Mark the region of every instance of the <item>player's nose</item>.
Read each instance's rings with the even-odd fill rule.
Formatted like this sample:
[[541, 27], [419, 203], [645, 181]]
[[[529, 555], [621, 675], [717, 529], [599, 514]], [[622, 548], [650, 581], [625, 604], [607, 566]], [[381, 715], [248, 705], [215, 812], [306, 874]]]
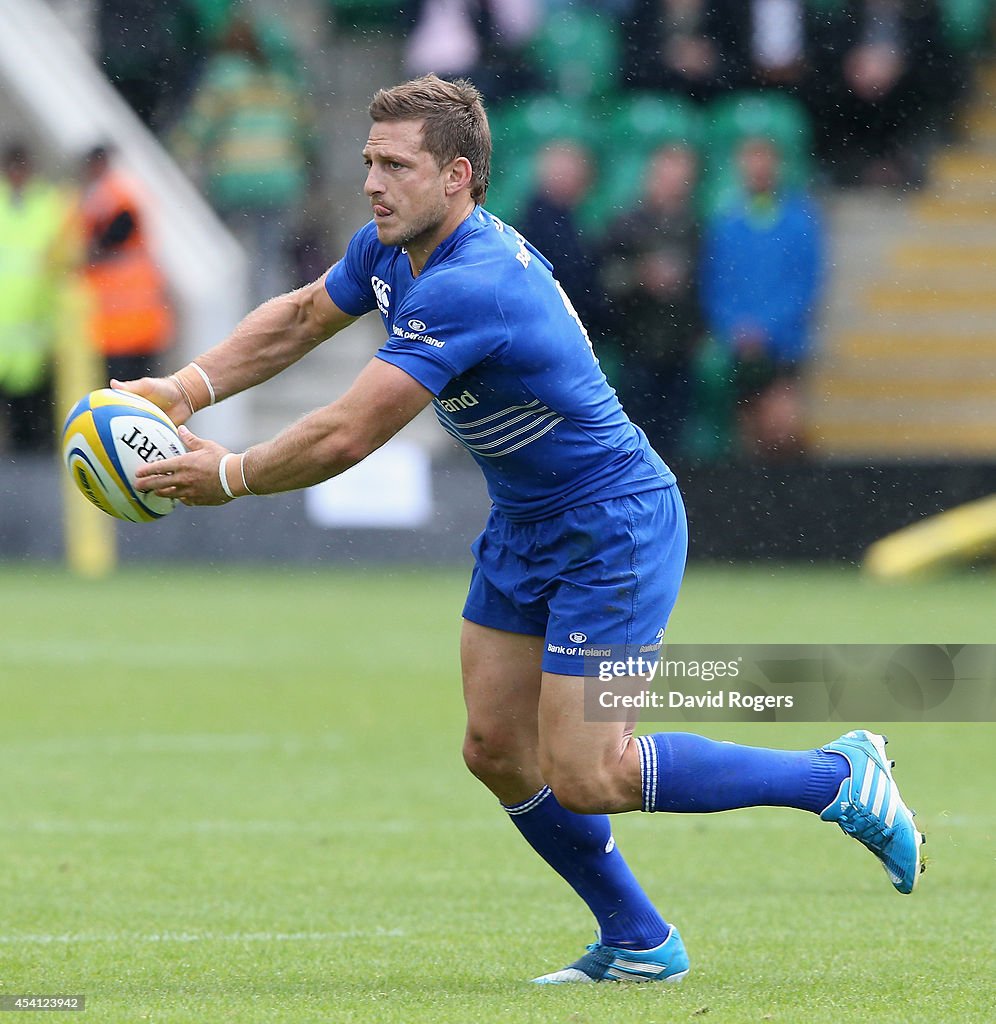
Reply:
[[364, 184], [364, 194], [370, 197], [380, 194], [383, 191], [382, 186], [375, 168], [371, 167], [368, 171]]

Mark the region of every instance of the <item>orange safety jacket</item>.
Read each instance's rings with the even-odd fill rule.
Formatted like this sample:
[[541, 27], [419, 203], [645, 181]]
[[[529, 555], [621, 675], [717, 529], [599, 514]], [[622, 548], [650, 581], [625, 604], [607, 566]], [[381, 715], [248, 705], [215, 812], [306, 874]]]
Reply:
[[[91, 254], [84, 269], [84, 276], [91, 294], [92, 313], [91, 332], [96, 348], [106, 356], [139, 355], [160, 351], [170, 343], [174, 328], [174, 318], [164, 278], [150, 252], [141, 225], [141, 218], [133, 189], [123, 177], [114, 171], [109, 171], [84, 190], [81, 201], [81, 213], [84, 232]], [[126, 240], [105, 254], [93, 254], [93, 244], [119, 215], [126, 212], [132, 215], [134, 229]]]

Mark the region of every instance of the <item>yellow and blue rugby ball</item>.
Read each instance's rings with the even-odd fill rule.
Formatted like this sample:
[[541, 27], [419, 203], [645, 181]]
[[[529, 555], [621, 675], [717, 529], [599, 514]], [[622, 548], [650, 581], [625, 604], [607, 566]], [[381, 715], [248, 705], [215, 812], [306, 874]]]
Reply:
[[163, 411], [145, 398], [119, 390], [106, 388], [91, 392], [76, 403], [67, 416], [62, 433], [63, 459], [73, 481], [82, 494], [105, 513], [119, 519], [139, 523], [155, 521], [170, 513], [177, 506], [177, 501], [138, 491], [134, 486], [135, 471], [142, 465], [183, 454], [186, 450], [180, 439], [175, 425]]

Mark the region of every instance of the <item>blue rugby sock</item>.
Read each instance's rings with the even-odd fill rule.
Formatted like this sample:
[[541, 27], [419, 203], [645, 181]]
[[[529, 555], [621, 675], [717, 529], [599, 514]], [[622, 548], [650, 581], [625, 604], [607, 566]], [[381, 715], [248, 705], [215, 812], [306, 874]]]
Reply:
[[614, 843], [607, 815], [582, 815], [563, 809], [549, 787], [544, 786], [537, 794], [520, 804], [504, 807], [520, 832], [536, 852], [572, 886], [597, 919], [603, 944], [637, 950], [654, 948], [666, 939], [670, 927], [649, 900]]
[[643, 787], [643, 810], [700, 813], [754, 806], [787, 806], [820, 813], [836, 798], [841, 782], [851, 773], [846, 759], [835, 753], [819, 750], [787, 751], [725, 743], [686, 733], [659, 733], [637, 737]]

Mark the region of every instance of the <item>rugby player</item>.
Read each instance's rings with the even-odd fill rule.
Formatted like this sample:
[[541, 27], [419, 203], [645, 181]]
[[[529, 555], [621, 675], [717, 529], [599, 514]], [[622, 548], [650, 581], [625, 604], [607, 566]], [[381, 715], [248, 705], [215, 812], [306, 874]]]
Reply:
[[755, 805], [793, 806], [834, 822], [876, 854], [899, 892], [912, 892], [921, 868], [921, 836], [892, 778], [882, 738], [860, 729], [815, 750], [789, 751], [733, 745], [677, 731], [634, 737], [633, 722], [591, 722], [584, 714], [585, 653], [592, 646], [658, 651], [679, 589], [686, 556], [686, 521], [675, 476], [624, 412], [599, 366], [587, 334], [548, 261], [515, 230], [484, 209], [491, 159], [490, 130], [478, 91], [466, 81], [447, 82], [430, 75], [376, 93], [369, 109], [373, 124], [362, 152], [372, 219], [353, 236], [342, 259], [314, 283], [266, 302], [247, 316], [228, 338], [171, 376], [115, 384], [149, 397], [181, 424], [195, 411], [269, 379], [368, 312], [379, 311], [387, 339], [342, 397], [302, 418], [272, 439], [236, 454], [183, 428], [188, 453], [138, 470], [140, 488], [193, 505], [219, 505], [241, 497], [307, 487], [349, 470], [431, 404], [443, 428], [467, 449], [483, 471], [494, 507], [472, 548], [475, 560], [463, 616], [461, 652], [467, 720], [465, 764], [493, 793], [530, 846], [577, 891], [597, 920], [597, 939], [574, 964], [535, 979], [540, 983], [681, 980], [690, 966], [682, 938], [641, 888], [612, 838], [609, 814], [634, 810], [702, 813]]

